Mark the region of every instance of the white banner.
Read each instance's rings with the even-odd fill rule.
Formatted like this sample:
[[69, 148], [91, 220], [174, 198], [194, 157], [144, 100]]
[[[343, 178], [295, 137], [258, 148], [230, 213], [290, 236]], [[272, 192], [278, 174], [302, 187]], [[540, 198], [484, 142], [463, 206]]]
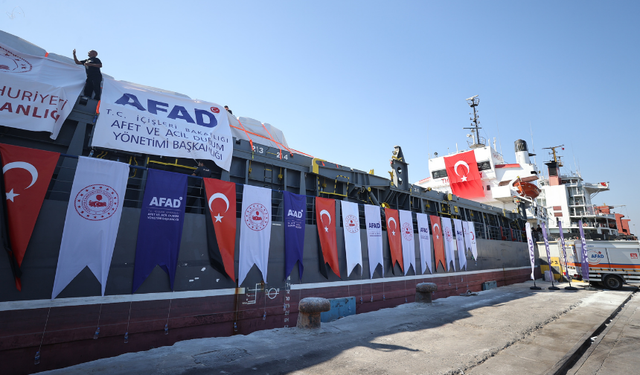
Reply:
[[527, 222], [525, 228], [527, 238], [529, 254], [531, 269], [531, 279], [535, 281], [535, 253], [534, 242], [532, 237], [531, 226], [529, 222]]
[[413, 266], [414, 274], [416, 273], [415, 258], [416, 258], [412, 215], [410, 211], [399, 210], [399, 218], [401, 227], [402, 239], [403, 262], [404, 274], [407, 276], [410, 266]]
[[370, 271], [370, 277], [373, 278], [373, 274], [377, 266], [381, 264], [381, 271], [383, 278], [384, 276], [383, 245], [380, 207], [366, 204], [364, 206], [367, 237], [368, 251]]
[[240, 286], [252, 267], [255, 263], [262, 274], [264, 282], [267, 283], [267, 278], [269, 249], [271, 230], [271, 189], [247, 185], [244, 185], [242, 201], [242, 208], [240, 221], [241, 223], [239, 247], [239, 269], [238, 274]]
[[444, 239], [445, 253], [447, 264], [447, 272], [450, 268], [450, 265], [453, 264], [454, 271], [456, 271], [455, 264], [455, 255], [453, 234], [451, 220], [445, 217], [441, 218], [441, 222], [443, 234]]
[[103, 297], [105, 291], [107, 279], [116, 239], [125, 195], [129, 169], [127, 164], [99, 159], [79, 157], [67, 210], [52, 294], [52, 300], [87, 266], [101, 283]]
[[51, 133], [50, 138], [56, 139], [64, 121], [72, 110], [77, 99], [83, 89], [86, 76], [84, 67], [77, 65], [72, 65], [40, 56], [34, 56], [17, 51], [0, 43], [0, 122], [3, 126], [32, 131], [42, 131]]
[[473, 254], [474, 260], [478, 261], [477, 260], [477, 247], [475, 229], [473, 222], [469, 222], [463, 221], [463, 228], [465, 240], [466, 248]]
[[362, 255], [360, 237], [360, 226], [359, 219], [358, 204], [353, 202], [341, 201], [341, 207], [344, 233], [347, 268], [347, 276], [348, 278], [358, 264], [362, 265]]
[[416, 215], [418, 228], [419, 238], [421, 263], [422, 269], [422, 274], [426, 273], [427, 268], [431, 274], [433, 273], [432, 268], [432, 253], [430, 236], [429, 229], [428, 217], [426, 214], [418, 213]]
[[212, 160], [220, 167], [228, 171], [231, 163], [233, 149], [232, 134], [229, 126], [228, 113], [223, 107], [217, 104], [193, 100], [164, 92], [158, 92], [129, 83], [104, 77], [100, 112], [93, 135], [92, 146], [155, 155], [194, 159]]
[[464, 234], [462, 225], [462, 221], [459, 219], [453, 219], [455, 230], [457, 247], [458, 251], [459, 265], [460, 270], [467, 268], [466, 252]]

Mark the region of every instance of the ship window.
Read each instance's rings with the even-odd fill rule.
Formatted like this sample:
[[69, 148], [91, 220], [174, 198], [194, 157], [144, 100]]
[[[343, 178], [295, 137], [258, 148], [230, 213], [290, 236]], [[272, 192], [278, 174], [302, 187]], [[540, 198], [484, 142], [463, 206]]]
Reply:
[[444, 170], [439, 170], [432, 172], [433, 177], [434, 179], [438, 178], [442, 178], [447, 177], [447, 174], [446, 169], [442, 169]]
[[478, 169], [480, 171], [485, 170], [489, 170], [491, 169], [491, 165], [489, 161], [485, 161], [477, 163]]
[[487, 185], [487, 191], [488, 191], [492, 190], [490, 189], [490, 185]]

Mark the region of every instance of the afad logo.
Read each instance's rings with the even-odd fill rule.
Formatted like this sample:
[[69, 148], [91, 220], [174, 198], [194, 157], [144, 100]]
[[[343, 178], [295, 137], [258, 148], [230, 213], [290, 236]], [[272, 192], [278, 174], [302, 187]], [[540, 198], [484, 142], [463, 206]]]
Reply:
[[590, 250], [592, 251], [588, 251], [588, 260], [589, 264], [600, 264], [601, 261], [605, 258], [604, 254], [600, 251]]
[[125, 93], [114, 103], [125, 106], [129, 105], [134, 107], [140, 111], [147, 112], [156, 115], [160, 115], [159, 112], [163, 112], [167, 113], [166, 117], [173, 120], [182, 120], [188, 123], [212, 128], [217, 126], [217, 120], [214, 113], [220, 113], [220, 109], [216, 107], [211, 107], [210, 111], [195, 108], [193, 113], [190, 113], [184, 106], [176, 105], [171, 106], [170, 104], [151, 99], [147, 99], [147, 108], [144, 107], [135, 95], [129, 93]]
[[28, 61], [21, 57], [0, 46], [0, 72], [11, 73], [25, 73], [31, 71], [33, 67]]
[[182, 196], [178, 199], [174, 199], [161, 197], [160, 198], [156, 197], [153, 197], [149, 204], [149, 206], [163, 207], [174, 208], [180, 208], [182, 199]]

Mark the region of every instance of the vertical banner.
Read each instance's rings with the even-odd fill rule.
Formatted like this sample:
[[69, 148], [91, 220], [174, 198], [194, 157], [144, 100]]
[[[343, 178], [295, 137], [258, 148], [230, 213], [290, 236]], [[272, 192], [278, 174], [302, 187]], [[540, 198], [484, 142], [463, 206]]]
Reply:
[[148, 168], [148, 173], [139, 223], [136, 250], [132, 293], [135, 292], [151, 273], [155, 266], [159, 266], [168, 274], [171, 288], [173, 289], [183, 228], [187, 187], [187, 175]]
[[452, 226], [450, 218], [442, 218], [441, 221], [443, 233], [445, 252], [446, 259], [447, 265], [447, 272], [450, 268], [449, 265], [453, 265], [453, 270], [456, 271], [455, 262], [455, 258], [454, 243]]
[[586, 240], [584, 235], [583, 226], [582, 220], [579, 220], [579, 229], [582, 248], [582, 256], [581, 267], [583, 280], [589, 281], [589, 268], [588, 253]]
[[398, 211], [394, 209], [385, 208], [386, 225], [392, 264], [392, 273], [396, 263], [398, 263], [401, 269], [404, 271], [401, 236], [401, 230], [399, 222]]
[[365, 213], [365, 219], [367, 231], [367, 238], [370, 272], [370, 278], [373, 278], [373, 273], [379, 264], [381, 267], [381, 273], [384, 278], [384, 270], [383, 249], [380, 207], [366, 204], [364, 205]]
[[326, 264], [328, 264], [334, 273], [340, 278], [340, 274], [337, 249], [337, 245], [335, 221], [335, 199], [316, 197], [316, 213], [317, 227], [321, 248], [320, 258], [321, 263], [320, 268], [326, 278]]
[[566, 246], [562, 227], [561, 220], [558, 219], [557, 222], [559, 230], [559, 233], [562, 250], [562, 254], [563, 256], [562, 261], [563, 261], [562, 265], [564, 273], [567, 277], [568, 278], [569, 277], [569, 273], [567, 269], [567, 263]]
[[284, 210], [285, 214], [284, 221], [285, 262], [285, 279], [290, 275], [297, 261], [298, 267], [299, 278], [302, 279], [303, 271], [303, 256], [305, 229], [306, 207], [306, 196], [284, 191], [283, 194]]
[[244, 185], [242, 203], [240, 236], [239, 249], [239, 284], [242, 284], [251, 268], [255, 264], [262, 273], [263, 281], [267, 283], [268, 260], [271, 231], [271, 220], [272, 216], [271, 201], [271, 196], [272, 192], [270, 189], [248, 185]]
[[[542, 224], [541, 222], [541, 227], [546, 251], [547, 259], [549, 267], [549, 270], [551, 274], [551, 277], [553, 277], [553, 272], [551, 264], [550, 250], [549, 245], [547, 232], [546, 228], [546, 224], [543, 222]], [[547, 281], [549, 280], [544, 280]]]
[[3, 144], [0, 144], [0, 149], [3, 171], [3, 183], [5, 198], [3, 202], [6, 206], [8, 230], [8, 237], [10, 242], [9, 257], [11, 262], [17, 289], [21, 291], [20, 268], [48, 187], [59, 158], [59, 153]]
[[527, 239], [529, 255], [530, 262], [531, 268], [531, 279], [535, 281], [535, 251], [533, 237], [532, 239], [531, 224], [527, 222], [525, 227]]
[[353, 202], [341, 201], [341, 207], [344, 233], [347, 268], [347, 276], [348, 278], [358, 264], [362, 267], [362, 254], [360, 238], [360, 226], [359, 219], [358, 204]]
[[411, 266], [413, 266], [414, 274], [416, 274], [415, 258], [415, 248], [413, 224], [411, 211], [399, 210], [399, 218], [401, 225], [402, 239], [402, 255], [404, 267], [404, 274], [407, 275]]
[[463, 228], [465, 240], [465, 244], [467, 248], [473, 255], [475, 261], [477, 261], [477, 247], [475, 229], [474, 223], [465, 221], [463, 223]]
[[203, 178], [208, 205], [207, 203], [208, 210], [205, 211], [207, 224], [207, 244], [210, 263], [215, 270], [235, 281], [235, 259], [236, 227], [237, 223], [236, 216], [236, 184], [232, 182], [224, 181], [211, 178]]
[[458, 248], [459, 266], [460, 270], [466, 269], [467, 265], [466, 254], [465, 242], [463, 230], [462, 221], [458, 219], [453, 219], [455, 229], [457, 248]]
[[428, 215], [421, 213], [416, 214], [418, 228], [420, 249], [420, 254], [422, 271], [423, 275], [426, 271], [428, 269], [430, 273], [433, 273], [432, 266], [432, 256], [430, 236], [429, 230]]
[[433, 234], [434, 258], [435, 258], [434, 271], [436, 271], [439, 264], [442, 264], [443, 269], [446, 271], [446, 260], [442, 234], [441, 221], [439, 216], [429, 215], [431, 222]]
[[123, 163], [92, 158], [79, 157], [66, 214], [52, 294], [52, 300], [87, 266], [101, 283], [101, 293], [104, 294], [121, 216], [129, 170], [129, 166]]

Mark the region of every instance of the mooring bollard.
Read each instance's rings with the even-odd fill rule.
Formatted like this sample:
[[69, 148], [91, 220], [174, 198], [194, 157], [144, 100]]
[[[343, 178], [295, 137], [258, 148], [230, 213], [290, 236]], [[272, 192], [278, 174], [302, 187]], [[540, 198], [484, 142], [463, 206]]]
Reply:
[[321, 324], [321, 313], [324, 312], [329, 311], [331, 307], [330, 301], [328, 299], [317, 297], [308, 297], [303, 299], [299, 302], [298, 309], [299, 312], [296, 326], [299, 328], [305, 328], [309, 329], [320, 328]]
[[437, 285], [434, 283], [423, 282], [425, 283], [420, 283], [416, 285], [416, 289], [415, 302], [428, 303], [432, 303], [432, 293], [437, 290]]

